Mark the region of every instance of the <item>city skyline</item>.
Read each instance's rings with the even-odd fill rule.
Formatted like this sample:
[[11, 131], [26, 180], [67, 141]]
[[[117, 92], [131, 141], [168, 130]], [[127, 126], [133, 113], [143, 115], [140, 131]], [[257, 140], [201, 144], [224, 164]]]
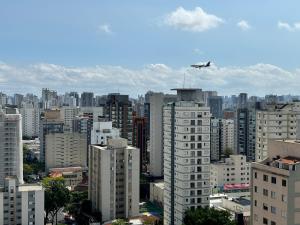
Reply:
[[[0, 90], [8, 93], [27, 92], [39, 93], [44, 86], [61, 92], [77, 90], [81, 92], [89, 90], [101, 95], [110, 92], [128, 93], [132, 96], [144, 93], [148, 90], [168, 92], [175, 87], [183, 87], [184, 73], [186, 77], [185, 87], [197, 87], [206, 90], [217, 90], [222, 96], [246, 92], [250, 95], [281, 94], [300, 94], [297, 85], [300, 75], [297, 59], [300, 55], [297, 44], [300, 29], [297, 9], [300, 3], [296, 1], [290, 1], [288, 5], [283, 2], [258, 2], [244, 3], [231, 0], [224, 4], [215, 2], [195, 1], [184, 2], [176, 1], [160, 4], [157, 0], [149, 2], [138, 1], [126, 2], [111, 1], [107, 2], [92, 1], [88, 4], [82, 1], [75, 1], [73, 6], [66, 2], [53, 1], [45, 5], [33, 0], [22, 3], [11, 1], [3, 4], [0, 10], [0, 48]], [[212, 60], [212, 67], [200, 71], [189, 67], [190, 64], [204, 62]]]

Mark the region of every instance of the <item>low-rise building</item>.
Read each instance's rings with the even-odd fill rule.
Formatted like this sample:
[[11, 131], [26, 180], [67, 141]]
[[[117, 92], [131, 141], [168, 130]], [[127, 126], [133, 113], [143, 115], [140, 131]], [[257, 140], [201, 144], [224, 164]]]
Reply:
[[150, 201], [157, 204], [162, 207], [163, 207], [164, 199], [164, 182], [162, 181], [158, 182], [156, 182], [150, 183]]
[[64, 179], [65, 185], [71, 189], [72, 190], [74, 190], [75, 187], [83, 181], [83, 174], [86, 169], [85, 169], [81, 167], [67, 167], [65, 168], [51, 168], [49, 171], [49, 176], [52, 177], [63, 177]]
[[249, 185], [250, 181], [250, 165], [251, 164], [246, 161], [246, 157], [243, 155], [230, 155], [230, 157], [226, 158], [222, 161], [214, 163], [211, 164], [211, 170], [210, 183], [212, 190], [218, 190], [223, 191], [226, 184], [229, 187], [228, 185]]

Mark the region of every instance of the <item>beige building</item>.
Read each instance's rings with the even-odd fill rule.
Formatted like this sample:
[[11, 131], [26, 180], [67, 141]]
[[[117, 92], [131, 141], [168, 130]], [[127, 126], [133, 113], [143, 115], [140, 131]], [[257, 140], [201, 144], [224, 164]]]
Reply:
[[268, 158], [261, 162], [252, 163], [252, 196], [251, 215], [252, 225], [260, 225], [264, 224], [273, 225], [300, 225], [300, 142], [291, 140], [285, 141], [276, 140], [278, 141], [270, 141], [268, 145]]
[[248, 184], [249, 186], [250, 180], [250, 165], [251, 164], [246, 161], [246, 156], [242, 155], [230, 155], [230, 157], [229, 158], [225, 158], [224, 161], [213, 163], [211, 165], [211, 169], [210, 184], [212, 189], [218, 188], [223, 189], [224, 185], [229, 184], [233, 185], [238, 184]]
[[91, 145], [89, 151], [89, 198], [92, 202], [92, 208], [96, 211], [101, 211], [103, 221], [107, 221], [119, 218], [127, 218], [139, 215], [139, 197], [140, 155], [139, 149], [127, 145], [127, 140], [122, 138], [108, 139], [108, 145], [104, 147], [96, 145]]
[[255, 157], [255, 161], [260, 162], [268, 157], [268, 144], [269, 140], [296, 139], [296, 133], [297, 121], [300, 117], [300, 102], [294, 102], [289, 104], [279, 105], [281, 104], [272, 105], [268, 106], [267, 111], [258, 111], [256, 115], [256, 142]]
[[164, 201], [164, 182], [162, 181], [158, 181], [160, 182], [156, 182], [150, 183], [150, 201], [155, 203], [163, 207]]
[[78, 166], [85, 167], [87, 166], [87, 161], [86, 142], [87, 142], [85, 134], [75, 133], [51, 133], [46, 135], [46, 170], [49, 170], [50, 168]]

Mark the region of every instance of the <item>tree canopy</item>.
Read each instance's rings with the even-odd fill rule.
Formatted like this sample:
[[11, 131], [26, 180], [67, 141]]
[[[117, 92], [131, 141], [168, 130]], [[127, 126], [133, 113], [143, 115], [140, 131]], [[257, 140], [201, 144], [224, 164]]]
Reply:
[[57, 215], [58, 211], [67, 205], [67, 204], [70, 200], [70, 192], [66, 187], [64, 183], [64, 179], [60, 177], [58, 178], [53, 178], [47, 177], [43, 179], [42, 184], [45, 190], [45, 223], [50, 222], [49, 220], [49, 216], [51, 217], [50, 219], [52, 223], [54, 219]]
[[230, 219], [230, 213], [226, 211], [221, 211], [214, 208], [204, 207], [206, 208], [198, 208], [194, 210], [188, 209], [185, 213], [184, 221], [184, 225], [235, 225], [236, 223]]

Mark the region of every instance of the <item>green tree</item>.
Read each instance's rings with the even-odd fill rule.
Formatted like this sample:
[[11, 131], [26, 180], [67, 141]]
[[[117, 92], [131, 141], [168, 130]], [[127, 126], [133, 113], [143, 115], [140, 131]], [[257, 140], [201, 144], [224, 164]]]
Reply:
[[[57, 223], [57, 214], [59, 210], [66, 206], [69, 202], [70, 198], [70, 192], [66, 187], [64, 183], [64, 179], [60, 177], [61, 178], [53, 178], [47, 177], [43, 179], [42, 184], [45, 190], [45, 224], [49, 222], [53, 223], [55, 217], [56, 219], [56, 225]], [[49, 219], [49, 215], [50, 217], [52, 219]]]
[[23, 166], [23, 172], [25, 178], [27, 176], [33, 174], [34, 170], [31, 165], [30, 165], [26, 163], [24, 163]]
[[187, 210], [185, 213], [184, 221], [184, 225], [235, 225], [236, 223], [230, 219], [230, 213], [226, 211], [221, 211], [214, 208], [204, 207], [206, 208], [198, 208], [195, 210]]
[[128, 223], [124, 220], [122, 219], [118, 219], [116, 220], [111, 224], [114, 225], [125, 225]]
[[233, 153], [233, 150], [231, 148], [227, 148], [224, 150], [224, 154], [227, 159], [230, 155], [234, 154]]

